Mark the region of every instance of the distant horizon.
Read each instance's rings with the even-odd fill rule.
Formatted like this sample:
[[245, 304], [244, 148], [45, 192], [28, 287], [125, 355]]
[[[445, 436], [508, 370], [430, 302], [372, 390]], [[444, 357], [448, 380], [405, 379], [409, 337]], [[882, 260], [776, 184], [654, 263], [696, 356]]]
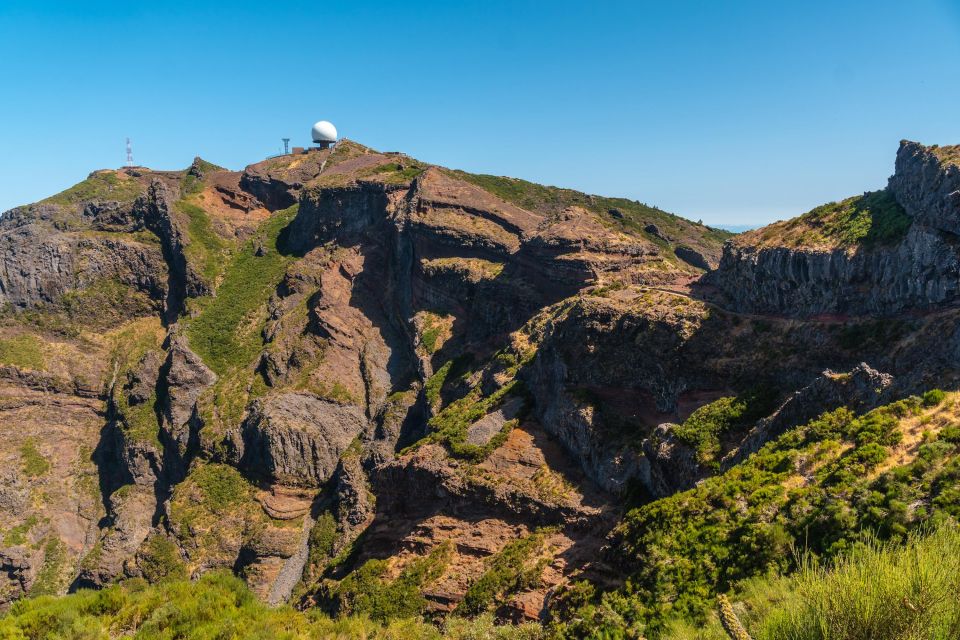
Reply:
[[686, 0], [671, 4], [613, 1], [595, 5], [573, 2], [429, 2], [412, 6], [376, 1], [369, 3], [240, 3], [226, 11], [218, 2], [173, 0], [160, 6], [106, 0], [91, 7], [53, 0], [9, 0], [0, 7], [0, 50], [7, 93], [1, 104], [0, 212], [41, 199], [75, 184], [96, 168], [123, 166], [126, 137], [132, 138], [135, 161], [154, 168], [185, 167], [196, 154], [234, 170], [277, 152], [283, 136], [302, 146], [314, 120], [329, 119], [348, 137], [381, 150], [398, 150], [431, 163], [641, 201], [710, 226], [755, 227], [802, 214], [819, 205], [885, 186], [901, 138], [942, 145], [960, 142], [955, 106], [960, 100], [960, 6], [950, 0], [809, 3], [798, 7], [750, 0], [724, 5]]

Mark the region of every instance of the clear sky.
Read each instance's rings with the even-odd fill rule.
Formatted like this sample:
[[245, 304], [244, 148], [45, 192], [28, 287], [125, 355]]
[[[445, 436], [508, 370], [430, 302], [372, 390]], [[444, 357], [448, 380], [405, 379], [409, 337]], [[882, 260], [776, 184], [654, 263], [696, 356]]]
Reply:
[[514, 176], [601, 194], [631, 197], [710, 224], [760, 224], [802, 213], [815, 205], [885, 185], [900, 138], [943, 144], [960, 142], [960, 0], [625, 2], [604, 1], [306, 2], [181, 2], [1, 0], [0, 17], [0, 210], [39, 199], [79, 181], [93, 169], [120, 166], [125, 160], [124, 138], [132, 137], [136, 162], [158, 169], [184, 168], [195, 155], [235, 169], [279, 151], [281, 136], [305, 145], [313, 121], [331, 119], [345, 136], [381, 150], [401, 150], [423, 160], [470, 171]]

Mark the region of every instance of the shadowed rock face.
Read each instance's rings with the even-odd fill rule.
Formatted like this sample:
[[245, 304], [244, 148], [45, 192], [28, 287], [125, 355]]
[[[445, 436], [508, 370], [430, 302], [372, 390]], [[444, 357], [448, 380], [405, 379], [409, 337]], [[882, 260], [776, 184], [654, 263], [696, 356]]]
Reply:
[[822, 314], [866, 315], [889, 315], [912, 309], [930, 309], [954, 303], [960, 294], [960, 169], [952, 147], [937, 149], [904, 140], [897, 155], [895, 174], [890, 179], [887, 189], [913, 221], [902, 240], [877, 246], [857, 245], [828, 249], [759, 245], [754, 240], [765, 235], [764, 229], [749, 233], [726, 244], [718, 270], [709, 274], [703, 281], [719, 288], [725, 304], [742, 312], [775, 313], [803, 316]]

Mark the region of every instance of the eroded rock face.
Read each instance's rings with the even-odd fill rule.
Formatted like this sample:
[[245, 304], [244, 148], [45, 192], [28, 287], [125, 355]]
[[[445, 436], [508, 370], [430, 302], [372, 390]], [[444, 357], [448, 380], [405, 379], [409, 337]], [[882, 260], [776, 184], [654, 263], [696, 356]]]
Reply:
[[173, 336], [164, 366], [164, 395], [162, 407], [164, 418], [164, 429], [171, 440], [176, 443], [180, 456], [185, 455], [192, 437], [196, 434], [191, 431], [196, 427], [196, 402], [202, 392], [216, 381], [217, 377], [189, 347], [186, 339], [181, 336]]
[[132, 562], [136, 552], [151, 531], [153, 518], [157, 505], [154, 487], [134, 484], [117, 491], [110, 497], [110, 525], [97, 543], [97, 550], [82, 566], [75, 581], [76, 586], [89, 588], [106, 586], [116, 579], [134, 574]]
[[954, 148], [927, 147], [919, 143], [903, 140], [897, 154], [895, 172], [889, 181], [888, 188], [894, 193], [897, 200], [918, 223], [956, 236], [960, 235], [960, 171], [955, 158], [951, 161], [945, 161]]
[[[6, 213], [0, 220], [0, 304], [23, 308], [56, 302], [65, 292], [84, 288], [100, 281], [114, 281], [140, 289], [155, 299], [162, 299], [166, 286], [166, 266], [158, 247], [137, 242], [115, 240], [84, 235], [80, 232], [60, 232], [44, 224], [34, 223], [20, 224], [16, 216], [8, 218]], [[42, 205], [36, 215], [42, 219]]]
[[330, 478], [337, 466], [341, 455], [366, 426], [366, 419], [361, 409], [354, 405], [344, 405], [321, 399], [306, 393], [287, 393], [271, 397], [255, 405], [242, 428], [243, 448], [240, 465], [258, 475], [265, 476], [279, 483], [297, 486], [321, 486]]
[[718, 271], [710, 274], [707, 280], [718, 285], [731, 305], [739, 311], [807, 316], [821, 314], [888, 315], [912, 308], [931, 308], [949, 303], [960, 295], [960, 257], [955, 246], [941, 231], [915, 223], [903, 241], [894, 247], [856, 250], [838, 249], [827, 251], [796, 250], [783, 247], [760, 248], [730, 244], [726, 247]]

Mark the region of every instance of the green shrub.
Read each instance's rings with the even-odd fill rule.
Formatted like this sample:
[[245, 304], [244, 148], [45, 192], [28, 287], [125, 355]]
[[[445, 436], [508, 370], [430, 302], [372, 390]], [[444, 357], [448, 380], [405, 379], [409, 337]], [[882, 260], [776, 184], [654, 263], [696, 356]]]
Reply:
[[931, 518], [960, 515], [960, 457], [955, 447], [922, 447], [916, 460], [874, 476], [870, 471], [890, 459], [891, 450], [901, 439], [900, 421], [923, 412], [922, 399], [914, 397], [885, 406], [858, 417], [845, 408], [830, 412], [773, 440], [746, 461], [688, 491], [657, 500], [629, 512], [615, 533], [621, 558], [633, 567], [626, 588], [600, 595], [583, 610], [570, 616], [587, 621], [584, 625], [599, 624], [599, 619], [643, 627], [648, 634], [661, 630], [664, 620], [677, 616], [700, 624], [714, 607], [713, 595], [751, 577], [795, 569], [792, 549], [802, 547], [827, 560], [839, 556], [872, 537], [899, 539]]
[[939, 434], [939, 439], [946, 441], [955, 445], [960, 443], [960, 425], [956, 424], [952, 424], [945, 427], [943, 427]]
[[235, 505], [241, 504], [250, 498], [251, 487], [236, 468], [222, 464], [201, 464], [191, 470], [190, 477], [202, 493], [202, 505], [210, 511], [222, 512]]
[[736, 429], [745, 427], [773, 410], [775, 396], [770, 392], [761, 392], [757, 391], [738, 397], [723, 397], [697, 409], [682, 424], [675, 427], [673, 433], [681, 440], [694, 447], [697, 453], [698, 462], [716, 468], [721, 450], [721, 437]]
[[166, 535], [152, 535], [145, 541], [140, 550], [138, 560], [138, 565], [145, 579], [151, 583], [155, 583], [163, 579], [184, 579], [188, 577], [185, 566], [181, 558], [178, 545]]
[[337, 524], [333, 515], [328, 511], [324, 511], [317, 519], [310, 531], [308, 542], [308, 557], [307, 568], [304, 574], [304, 583], [309, 582], [318, 576], [326, 565], [332, 558], [337, 538]]
[[498, 553], [491, 558], [484, 573], [471, 584], [455, 612], [464, 615], [474, 615], [484, 612], [505, 596], [537, 586], [546, 563], [536, 557], [543, 546], [548, 530], [541, 530], [509, 543]]
[[42, 370], [45, 362], [42, 349], [42, 343], [39, 338], [31, 334], [21, 334], [7, 338], [0, 338], [0, 364], [12, 365], [24, 369]]
[[411, 561], [393, 581], [382, 578], [388, 567], [386, 560], [370, 560], [351, 573], [338, 584], [331, 595], [341, 615], [351, 615], [362, 614], [376, 621], [386, 622], [391, 620], [416, 616], [423, 612], [426, 606], [426, 601], [421, 592], [422, 588], [440, 577], [448, 562], [452, 551], [452, 545], [448, 543], [436, 546], [428, 556]]
[[446, 362], [428, 378], [425, 384], [425, 394], [428, 402], [431, 406], [435, 406], [439, 403], [441, 390], [454, 363], [453, 359]]
[[912, 219], [897, 202], [889, 191], [881, 190], [849, 198], [838, 202], [822, 205], [786, 224], [786, 236], [792, 238], [796, 244], [814, 244], [826, 241], [842, 246], [891, 244], [902, 239], [912, 223]]
[[924, 393], [922, 397], [923, 405], [926, 407], [934, 407], [939, 405], [944, 401], [946, 396], [945, 392], [939, 389], [933, 389]]
[[[343, 640], [440, 640], [442, 634], [432, 625], [409, 617], [381, 624], [361, 615], [332, 620], [315, 609], [305, 613], [287, 606], [269, 607], [258, 600], [240, 579], [224, 571], [206, 573], [198, 581], [168, 580], [152, 586], [136, 579], [98, 591], [82, 590], [64, 597], [41, 597], [19, 600], [0, 619], [0, 638], [39, 640], [54, 639], [87, 640], [128, 637], [134, 640], [213, 639], [250, 640], [276, 639], [283, 640], [332, 639]], [[448, 619], [443, 626], [443, 638], [451, 640], [538, 640], [544, 637], [540, 625], [495, 626], [491, 616], [482, 616], [476, 620]]]

